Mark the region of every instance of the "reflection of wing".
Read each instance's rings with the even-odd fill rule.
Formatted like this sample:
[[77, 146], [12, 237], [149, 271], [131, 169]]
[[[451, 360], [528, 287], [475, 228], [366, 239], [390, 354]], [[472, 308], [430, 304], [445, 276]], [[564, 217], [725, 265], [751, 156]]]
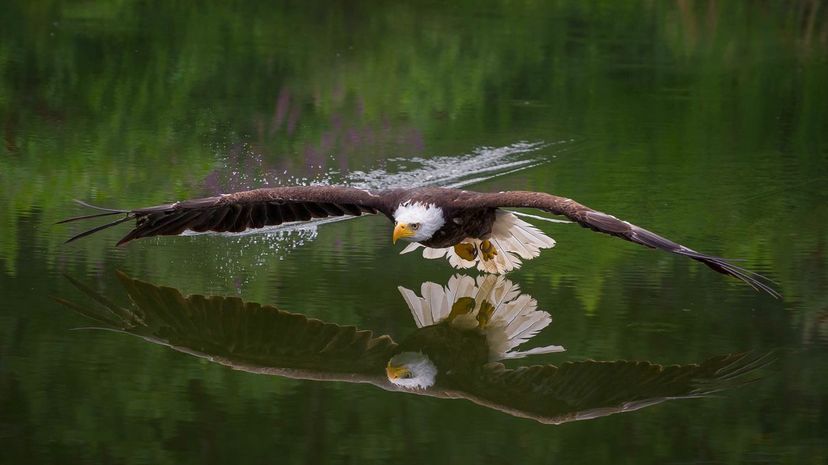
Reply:
[[617, 413], [632, 411], [673, 399], [701, 397], [719, 391], [739, 386], [756, 380], [755, 371], [771, 361], [768, 355], [739, 353], [713, 357], [698, 364], [675, 366], [660, 366], [648, 362], [618, 361], [601, 362], [597, 361], [569, 362], [558, 367], [550, 365], [506, 369], [500, 364], [490, 365], [484, 368], [479, 375], [469, 379], [469, 384], [455, 391], [446, 391], [450, 397], [463, 397], [481, 405], [521, 417], [531, 418], [543, 423], [557, 424], [577, 420], [590, 419]]
[[697, 365], [663, 367], [646, 362], [615, 361], [603, 362], [590, 361], [508, 369], [497, 362], [473, 368], [467, 374], [461, 365], [442, 368], [434, 388], [423, 390], [407, 390], [389, 383], [385, 371], [386, 364], [399, 349], [389, 336], [374, 337], [371, 332], [324, 322], [232, 297], [191, 295], [186, 297], [175, 289], [157, 286], [118, 274], [134, 305], [128, 308], [118, 306], [93, 290], [70, 278], [72, 283], [96, 302], [97, 306], [81, 306], [59, 298], [61, 303], [110, 329], [135, 335], [148, 341], [243, 371], [301, 379], [369, 383], [384, 389], [447, 399], [465, 398], [477, 404], [513, 415], [555, 424], [636, 410], [671, 399], [699, 397], [755, 380], [754, 371], [768, 363], [768, 357], [745, 354], [732, 354], [711, 358]]
[[274, 307], [245, 302], [235, 297], [193, 295], [185, 297], [176, 289], [149, 284], [118, 273], [119, 277], [134, 305], [131, 309], [120, 307], [70, 277], [73, 284], [103, 306], [96, 308], [82, 307], [60, 298], [60, 302], [105, 325], [181, 351], [241, 370], [304, 379], [335, 380], [354, 382], [366, 382], [393, 389], [387, 381], [384, 369], [396, 345], [389, 336], [374, 337], [371, 331], [359, 330], [352, 326], [341, 326], [278, 310]]

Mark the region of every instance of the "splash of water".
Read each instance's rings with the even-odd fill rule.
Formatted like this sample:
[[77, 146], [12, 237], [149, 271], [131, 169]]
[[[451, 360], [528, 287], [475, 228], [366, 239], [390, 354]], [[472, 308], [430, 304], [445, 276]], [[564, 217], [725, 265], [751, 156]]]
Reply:
[[481, 147], [469, 154], [457, 156], [444, 156], [429, 158], [392, 158], [387, 160], [388, 164], [384, 169], [375, 169], [367, 172], [355, 171], [348, 174], [344, 180], [346, 185], [366, 189], [409, 188], [428, 186], [461, 187], [534, 166], [546, 160], [526, 156], [552, 144], [540, 142], [520, 142], [507, 146], [494, 148], [488, 147]]
[[[538, 151], [551, 146], [569, 144], [571, 140], [554, 142], [520, 142], [501, 147], [480, 147], [468, 154], [453, 156], [398, 158], [390, 158], [382, 168], [376, 168], [366, 171], [353, 171], [342, 175], [333, 169], [313, 179], [288, 177], [255, 180], [261, 185], [344, 185], [358, 188], [375, 190], [432, 186], [459, 188], [523, 170], [545, 163], [550, 158], [538, 156]], [[272, 252], [267, 258], [283, 260], [291, 251], [315, 240], [319, 225], [355, 218], [345, 216], [319, 219], [303, 222], [294, 222], [236, 233], [217, 233], [220, 235], [237, 237], [256, 236], [245, 240], [236, 253], [243, 256], [245, 248], [260, 246], [263, 240]], [[188, 231], [184, 235], [211, 234], [215, 233], [197, 233]]]

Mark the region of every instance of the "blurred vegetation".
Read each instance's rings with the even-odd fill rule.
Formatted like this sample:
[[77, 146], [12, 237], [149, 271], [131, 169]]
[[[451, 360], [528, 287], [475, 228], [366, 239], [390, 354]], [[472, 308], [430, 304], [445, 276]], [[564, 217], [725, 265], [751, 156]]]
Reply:
[[[712, 234], [719, 253], [758, 262], [798, 296], [798, 266], [789, 259], [819, 249], [826, 240], [825, 211], [811, 208], [825, 201], [827, 104], [826, 12], [820, 2], [684, 2], [668, 3], [494, 2], [476, 14], [473, 4], [409, 6], [379, 2], [311, 6], [288, 2], [277, 8], [249, 2], [220, 2], [193, 9], [186, 2], [13, 2], [3, 20], [0, 91], [5, 140], [0, 166], [0, 263], [14, 276], [20, 256], [20, 218], [34, 216], [35, 239], [49, 261], [65, 252], [57, 249], [66, 231], [48, 226], [76, 209], [67, 200], [77, 198], [109, 205], [135, 206], [260, 185], [256, 180], [279, 180], [378, 166], [386, 156], [456, 153], [527, 138], [551, 140], [574, 137], [589, 141], [583, 152], [526, 175], [518, 186], [511, 179], [494, 187], [520, 187], [558, 192], [699, 245], [709, 238], [687, 237], [692, 230]], [[576, 259], [611, 266], [625, 261], [617, 244], [599, 242]], [[92, 267], [112, 252], [108, 241], [84, 241], [75, 247]], [[591, 272], [577, 278], [588, 307], [594, 308], [604, 274]], [[151, 268], [160, 269], [172, 254], [182, 261], [188, 252], [164, 249]]]
[[[0, 285], [5, 307], [0, 314], [0, 462], [227, 463], [242, 449], [253, 462], [279, 457], [288, 464], [332, 461], [501, 462], [626, 462], [682, 459], [723, 462], [825, 463], [826, 448], [826, 370], [820, 362], [828, 336], [828, 253], [828, 135], [828, 7], [822, 1], [583, 2], [577, 1], [423, 2], [273, 2], [37, 1], [9, 0], [0, 16]], [[116, 285], [109, 272], [114, 267], [192, 292], [234, 293], [333, 321], [400, 335], [410, 323], [395, 288], [449, 277], [447, 265], [395, 254], [384, 219], [366, 219], [322, 227], [312, 245], [284, 253], [268, 238], [162, 238], [113, 249], [116, 231], [60, 248], [69, 231], [51, 224], [78, 211], [69, 201], [72, 197], [110, 206], [137, 206], [255, 185], [382, 167], [385, 157], [447, 155], [524, 140], [570, 140], [580, 141], [574, 152], [540, 151], [549, 164], [473, 187], [483, 189], [536, 189], [564, 194], [714, 254], [748, 259], [746, 265], [778, 280], [786, 299], [786, 308], [699, 266], [565, 226], [540, 224], [560, 246], [528, 264], [514, 278], [556, 317], [547, 341], [571, 348], [564, 357], [644, 358], [659, 362], [689, 362], [727, 351], [784, 347], [778, 376], [752, 387], [749, 396], [696, 402], [551, 429], [466, 405], [375, 392], [366, 387], [321, 385], [240, 374], [109, 334], [65, 333], [62, 329], [83, 323], [56, 310], [47, 297], [69, 291], [58, 272], [85, 275], [103, 289]]]

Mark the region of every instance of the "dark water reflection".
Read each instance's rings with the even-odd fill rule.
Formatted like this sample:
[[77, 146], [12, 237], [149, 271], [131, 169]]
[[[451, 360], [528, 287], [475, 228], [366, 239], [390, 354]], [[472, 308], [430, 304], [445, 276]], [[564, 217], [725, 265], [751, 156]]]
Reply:
[[143, 339], [241, 371], [306, 380], [372, 384], [383, 389], [447, 399], [465, 399], [484, 407], [547, 424], [593, 419], [617, 413], [630, 412], [666, 401], [702, 397], [756, 380], [755, 372], [772, 360], [768, 354], [730, 354], [714, 357], [696, 364], [664, 367], [645, 361], [594, 361], [568, 362], [561, 365], [536, 364], [509, 370], [499, 361], [564, 351], [560, 345], [520, 349], [551, 322], [550, 314], [537, 308], [537, 302], [503, 276], [453, 276], [444, 288], [436, 283], [423, 283], [422, 294], [400, 287], [417, 328], [398, 343], [388, 335], [380, 335], [352, 326], [342, 326], [232, 297], [194, 295], [184, 296], [177, 289], [156, 286], [119, 273], [118, 277], [133, 304], [125, 308], [76, 280], [68, 278], [96, 304], [80, 304], [61, 298], [61, 303], [95, 322], [101, 328], [135, 335]]
[[[377, 2], [330, 4], [214, 3], [7, 1], [0, 16], [0, 446], [3, 463], [194, 463], [261, 462], [562, 463], [825, 463], [828, 458], [828, 254], [828, 85], [828, 25], [824, 1], [767, 2], [458, 2], [414, 6]], [[416, 331], [396, 286], [419, 292], [422, 282], [447, 283], [454, 272], [443, 263], [397, 253], [383, 218], [368, 218], [245, 237], [205, 236], [153, 239], [113, 248], [122, 230], [62, 246], [73, 230], [52, 224], [78, 212], [71, 198], [109, 206], [136, 207], [245, 187], [313, 181], [369, 186], [471, 181], [478, 190], [534, 189], [562, 194], [720, 256], [746, 259], [744, 266], [775, 279], [785, 298], [780, 302], [692, 263], [563, 225], [538, 223], [559, 245], [508, 277], [552, 314], [555, 322], [533, 337], [528, 347], [564, 346], [567, 351], [505, 362], [507, 367], [602, 360], [645, 360], [657, 365], [688, 365], [735, 352], [778, 354], [759, 381], [709, 398], [677, 401], [587, 421], [550, 426], [465, 402], [390, 392], [361, 384], [325, 383], [245, 373], [112, 333], [67, 331], [86, 320], [60, 307], [51, 296], [88, 304], [62, 273], [130, 309], [114, 270], [180, 290], [182, 294], [237, 296], [247, 302], [265, 302], [327, 322], [390, 334], [400, 343]]]

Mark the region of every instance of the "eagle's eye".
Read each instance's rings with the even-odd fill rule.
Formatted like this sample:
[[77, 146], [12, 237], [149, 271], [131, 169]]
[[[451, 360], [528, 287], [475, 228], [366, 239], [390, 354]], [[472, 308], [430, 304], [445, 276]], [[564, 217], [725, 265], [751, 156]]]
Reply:
[[420, 225], [419, 223], [412, 223], [410, 226], [412, 230], [416, 230], [415, 231], [419, 229]]
[[405, 379], [409, 379], [413, 378], [414, 374], [409, 371], [410, 372], [407, 372], [401, 377]]

